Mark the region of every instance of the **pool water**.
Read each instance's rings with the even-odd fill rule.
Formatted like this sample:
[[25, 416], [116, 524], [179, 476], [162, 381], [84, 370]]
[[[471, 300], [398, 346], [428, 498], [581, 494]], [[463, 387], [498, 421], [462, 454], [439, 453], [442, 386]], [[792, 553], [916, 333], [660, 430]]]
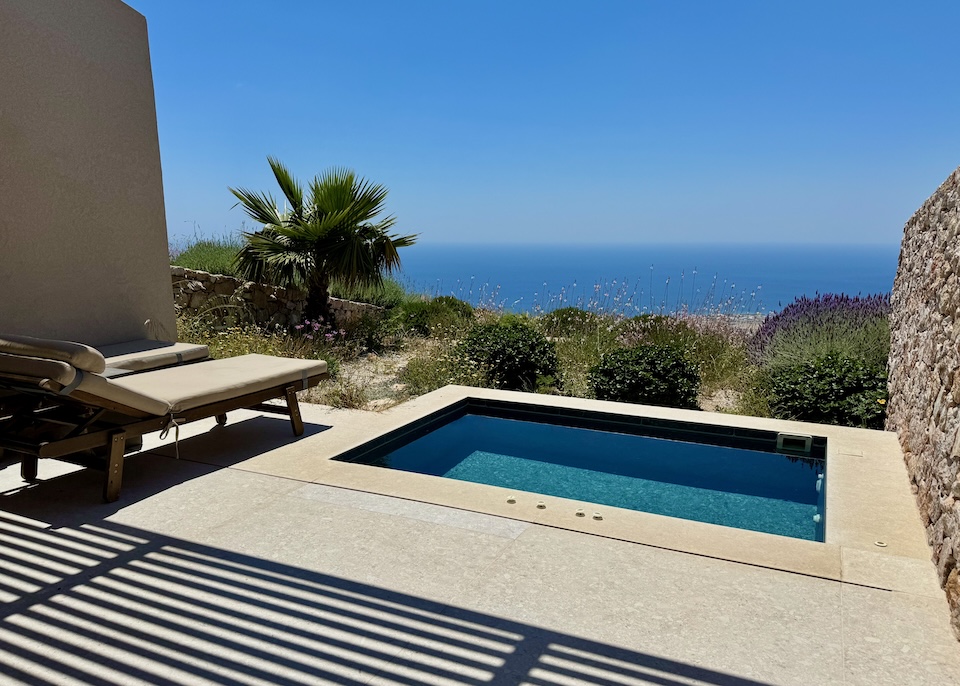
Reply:
[[809, 540], [823, 540], [823, 461], [762, 451], [491, 416], [464, 414], [401, 446], [389, 445], [389, 452], [372, 452], [353, 460], [367, 464], [589, 502]]

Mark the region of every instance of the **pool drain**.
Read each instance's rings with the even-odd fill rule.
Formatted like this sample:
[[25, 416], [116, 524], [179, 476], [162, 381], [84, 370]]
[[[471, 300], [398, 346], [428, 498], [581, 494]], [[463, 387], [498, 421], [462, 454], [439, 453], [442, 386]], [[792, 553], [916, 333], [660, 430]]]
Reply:
[[537, 509], [546, 509], [546, 505], [544, 501], [538, 501], [536, 505]]
[[583, 509], [580, 509], [576, 510], [575, 515], [578, 517], [585, 517], [585, 512]]
[[602, 515], [598, 512], [594, 512], [592, 516], [592, 519], [597, 521], [601, 521], [603, 519]]
[[509, 504], [514, 504], [517, 502], [515, 496], [509, 496], [506, 501]]
[[875, 541], [874, 545], [882, 548], [887, 547], [887, 543], [883, 541], [877, 540], [879, 541]]

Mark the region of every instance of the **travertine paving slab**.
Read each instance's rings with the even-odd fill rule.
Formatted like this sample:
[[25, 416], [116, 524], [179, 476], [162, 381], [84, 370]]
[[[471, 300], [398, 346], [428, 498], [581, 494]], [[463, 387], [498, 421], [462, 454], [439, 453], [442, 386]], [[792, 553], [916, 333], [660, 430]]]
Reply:
[[[277, 500], [248, 517], [242, 517], [209, 532], [206, 540], [218, 546], [252, 555], [282, 559], [298, 566], [438, 599], [449, 599], [456, 595], [465, 580], [480, 574], [513, 541], [512, 537], [502, 535], [503, 527], [492, 535], [460, 526], [427, 521], [423, 518], [372, 511], [366, 507], [355, 507], [292, 496]], [[363, 505], [363, 494], [357, 494]]]
[[949, 628], [947, 607], [943, 599], [844, 585], [842, 591], [842, 612], [844, 632], [844, 677], [847, 684], [861, 686], [898, 686], [906, 684], [913, 686], [960, 684], [960, 664], [957, 640]]
[[478, 609], [493, 614], [506, 612], [525, 622], [548, 627], [568, 626], [573, 616], [579, 631], [607, 642], [643, 652], [688, 661], [759, 680], [785, 684], [842, 683], [841, 625], [837, 610], [840, 600], [840, 584], [832, 582], [618, 542], [585, 541], [580, 534], [536, 527], [524, 533], [475, 588], [468, 591]]
[[[300, 486], [299, 482], [235, 470], [223, 469], [217, 470], [193, 463], [185, 463], [182, 469], [200, 472], [204, 478], [194, 478], [170, 487], [163, 498], [150, 498], [132, 502], [110, 517], [127, 525], [155, 532], [192, 540], [215, 528], [240, 521], [254, 521], [260, 519], [260, 512]], [[157, 458], [151, 455], [143, 455], [136, 458], [146, 470], [153, 471], [153, 462], [168, 462], [170, 458]]]
[[396, 498], [314, 484], [310, 484], [299, 488], [291, 494], [296, 497], [388, 514], [396, 515], [457, 528], [514, 539], [529, 527], [528, 523], [467, 511]]
[[937, 580], [935, 567], [929, 559], [907, 558], [847, 547], [842, 549], [843, 580], [848, 583], [874, 587], [928, 597], [940, 601], [944, 600], [944, 593]]

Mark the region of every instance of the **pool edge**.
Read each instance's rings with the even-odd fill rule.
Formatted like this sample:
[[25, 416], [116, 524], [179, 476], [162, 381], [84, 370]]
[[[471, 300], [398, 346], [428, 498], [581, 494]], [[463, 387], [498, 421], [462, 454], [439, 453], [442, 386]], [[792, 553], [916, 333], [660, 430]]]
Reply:
[[[448, 386], [378, 414], [366, 431], [341, 436], [339, 440], [328, 434], [308, 439], [326, 464], [314, 482], [466, 510], [682, 552], [841, 581], [884, 588], [901, 585], [897, 576], [886, 568], [921, 560], [929, 566], [930, 555], [894, 433], [686, 410], [454, 386]], [[827, 436], [828, 483], [825, 542], [813, 542], [593, 504], [551, 496], [537, 496], [495, 487], [333, 461], [329, 459], [467, 398], [504, 400], [572, 409], [597, 410], [616, 414]], [[577, 508], [600, 511], [602, 520], [574, 516]], [[855, 549], [857, 564], [851, 566], [842, 554], [845, 548]], [[508, 494], [518, 495], [516, 504], [507, 503]], [[534, 499], [544, 501], [545, 509], [537, 509]], [[873, 574], [871, 566], [885, 569]]]

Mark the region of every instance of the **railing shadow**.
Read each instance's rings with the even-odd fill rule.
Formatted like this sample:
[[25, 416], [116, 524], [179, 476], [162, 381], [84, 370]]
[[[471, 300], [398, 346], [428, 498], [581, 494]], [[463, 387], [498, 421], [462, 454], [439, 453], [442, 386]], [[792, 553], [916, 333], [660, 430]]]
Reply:
[[346, 684], [528, 684], [539, 686], [578, 683], [612, 686], [625, 684], [757, 686], [760, 682], [578, 637], [301, 568], [157, 534], [92, 517], [59, 527], [17, 512], [0, 512], [0, 673], [7, 679], [33, 684], [84, 683]]

